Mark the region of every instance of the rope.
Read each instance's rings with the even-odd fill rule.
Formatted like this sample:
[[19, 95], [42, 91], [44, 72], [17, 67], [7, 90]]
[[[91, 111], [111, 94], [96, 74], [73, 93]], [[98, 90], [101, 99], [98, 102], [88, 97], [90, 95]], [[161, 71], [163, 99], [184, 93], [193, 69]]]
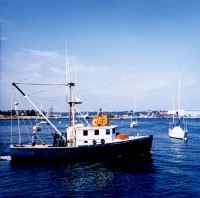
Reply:
[[[60, 87], [56, 87], [51, 89], [42, 90], [40, 91], [34, 92], [28, 95], [28, 96], [33, 95], [40, 93], [47, 92], [52, 90], [61, 88], [61, 85]], [[62, 87], [63, 89], [63, 86]]]
[[[80, 88], [79, 89], [77, 88], [79, 90], [83, 92], [84, 94], [82, 96], [86, 95], [87, 96], [88, 96], [99, 103], [101, 105], [99, 106], [104, 106], [105, 108], [110, 110], [111, 111], [115, 111], [111, 109], [110, 108], [110, 107], [103, 103], [99, 100], [94, 97], [94, 96], [87, 94], [88, 93], [84, 90]], [[84, 97], [83, 97], [86, 102], [96, 111], [96, 105], [92, 105], [91, 102]]]
[[87, 124], [89, 127], [90, 125], [83, 115], [77, 107], [75, 105], [75, 108], [79, 113], [84, 120]]

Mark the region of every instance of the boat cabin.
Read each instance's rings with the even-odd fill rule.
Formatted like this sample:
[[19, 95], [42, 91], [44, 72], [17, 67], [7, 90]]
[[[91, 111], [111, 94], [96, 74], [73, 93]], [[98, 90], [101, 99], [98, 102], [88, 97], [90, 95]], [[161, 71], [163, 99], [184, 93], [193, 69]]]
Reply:
[[[75, 145], [78, 146], [89, 145], [102, 144], [110, 142], [116, 139], [116, 130], [117, 126], [115, 125], [110, 126], [109, 123], [109, 117], [107, 116], [97, 116], [93, 118], [92, 125], [90, 126], [85, 127], [84, 124], [76, 124], [74, 128], [69, 126], [67, 130], [67, 139], [69, 143], [71, 139], [72, 140], [75, 139]], [[74, 134], [75, 134], [74, 137], [76, 138], [73, 138], [73, 135]], [[74, 129], [74, 133], [73, 132]]]

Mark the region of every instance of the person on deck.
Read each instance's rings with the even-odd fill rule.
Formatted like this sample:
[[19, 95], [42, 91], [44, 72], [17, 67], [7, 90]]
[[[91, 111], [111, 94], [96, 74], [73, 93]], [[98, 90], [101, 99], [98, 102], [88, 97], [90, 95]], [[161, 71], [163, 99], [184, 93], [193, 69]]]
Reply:
[[55, 132], [50, 134], [54, 135], [53, 136], [53, 141], [54, 139], [53, 143], [53, 146], [58, 146], [59, 135]]
[[35, 132], [34, 131], [32, 138], [32, 140], [31, 145], [34, 146], [35, 146], [36, 142], [37, 133]]
[[65, 143], [63, 138], [64, 134], [63, 132], [61, 136], [60, 137], [60, 138], [58, 142], [58, 146], [64, 146]]
[[98, 112], [97, 116], [102, 116], [102, 108], [100, 108]]

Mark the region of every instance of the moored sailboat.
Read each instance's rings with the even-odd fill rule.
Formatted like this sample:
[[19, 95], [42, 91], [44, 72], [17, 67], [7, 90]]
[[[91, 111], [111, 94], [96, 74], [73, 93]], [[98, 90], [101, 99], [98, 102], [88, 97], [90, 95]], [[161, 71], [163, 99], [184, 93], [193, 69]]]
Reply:
[[131, 129], [133, 127], [138, 127], [139, 126], [138, 122], [137, 117], [135, 114], [135, 97], [134, 99], [133, 112], [132, 112], [130, 125]]
[[185, 140], [187, 139], [187, 135], [188, 131], [187, 128], [187, 124], [188, 123], [184, 122], [184, 116], [180, 114], [181, 110], [181, 104], [180, 87], [180, 68], [179, 70], [179, 93], [178, 98], [179, 108], [177, 112], [176, 113], [177, 117], [178, 115], [178, 120], [175, 124], [175, 120], [174, 113], [175, 115], [174, 104], [174, 98], [173, 101], [173, 120], [171, 125], [169, 129], [168, 130], [169, 137], [172, 138]]

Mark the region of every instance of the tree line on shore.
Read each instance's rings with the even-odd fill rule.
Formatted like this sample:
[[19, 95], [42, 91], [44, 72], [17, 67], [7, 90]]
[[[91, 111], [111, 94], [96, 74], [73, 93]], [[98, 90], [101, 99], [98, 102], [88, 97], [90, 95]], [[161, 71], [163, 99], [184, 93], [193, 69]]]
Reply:
[[[27, 109], [29, 110], [19, 110], [19, 115], [21, 116], [25, 115], [23, 116], [37, 116], [39, 113], [36, 111], [32, 109], [31, 110]], [[16, 116], [17, 114], [16, 110], [10, 110], [4, 111], [0, 110], [0, 115], [7, 116]], [[44, 112], [43, 112], [44, 114], [46, 113]]]

